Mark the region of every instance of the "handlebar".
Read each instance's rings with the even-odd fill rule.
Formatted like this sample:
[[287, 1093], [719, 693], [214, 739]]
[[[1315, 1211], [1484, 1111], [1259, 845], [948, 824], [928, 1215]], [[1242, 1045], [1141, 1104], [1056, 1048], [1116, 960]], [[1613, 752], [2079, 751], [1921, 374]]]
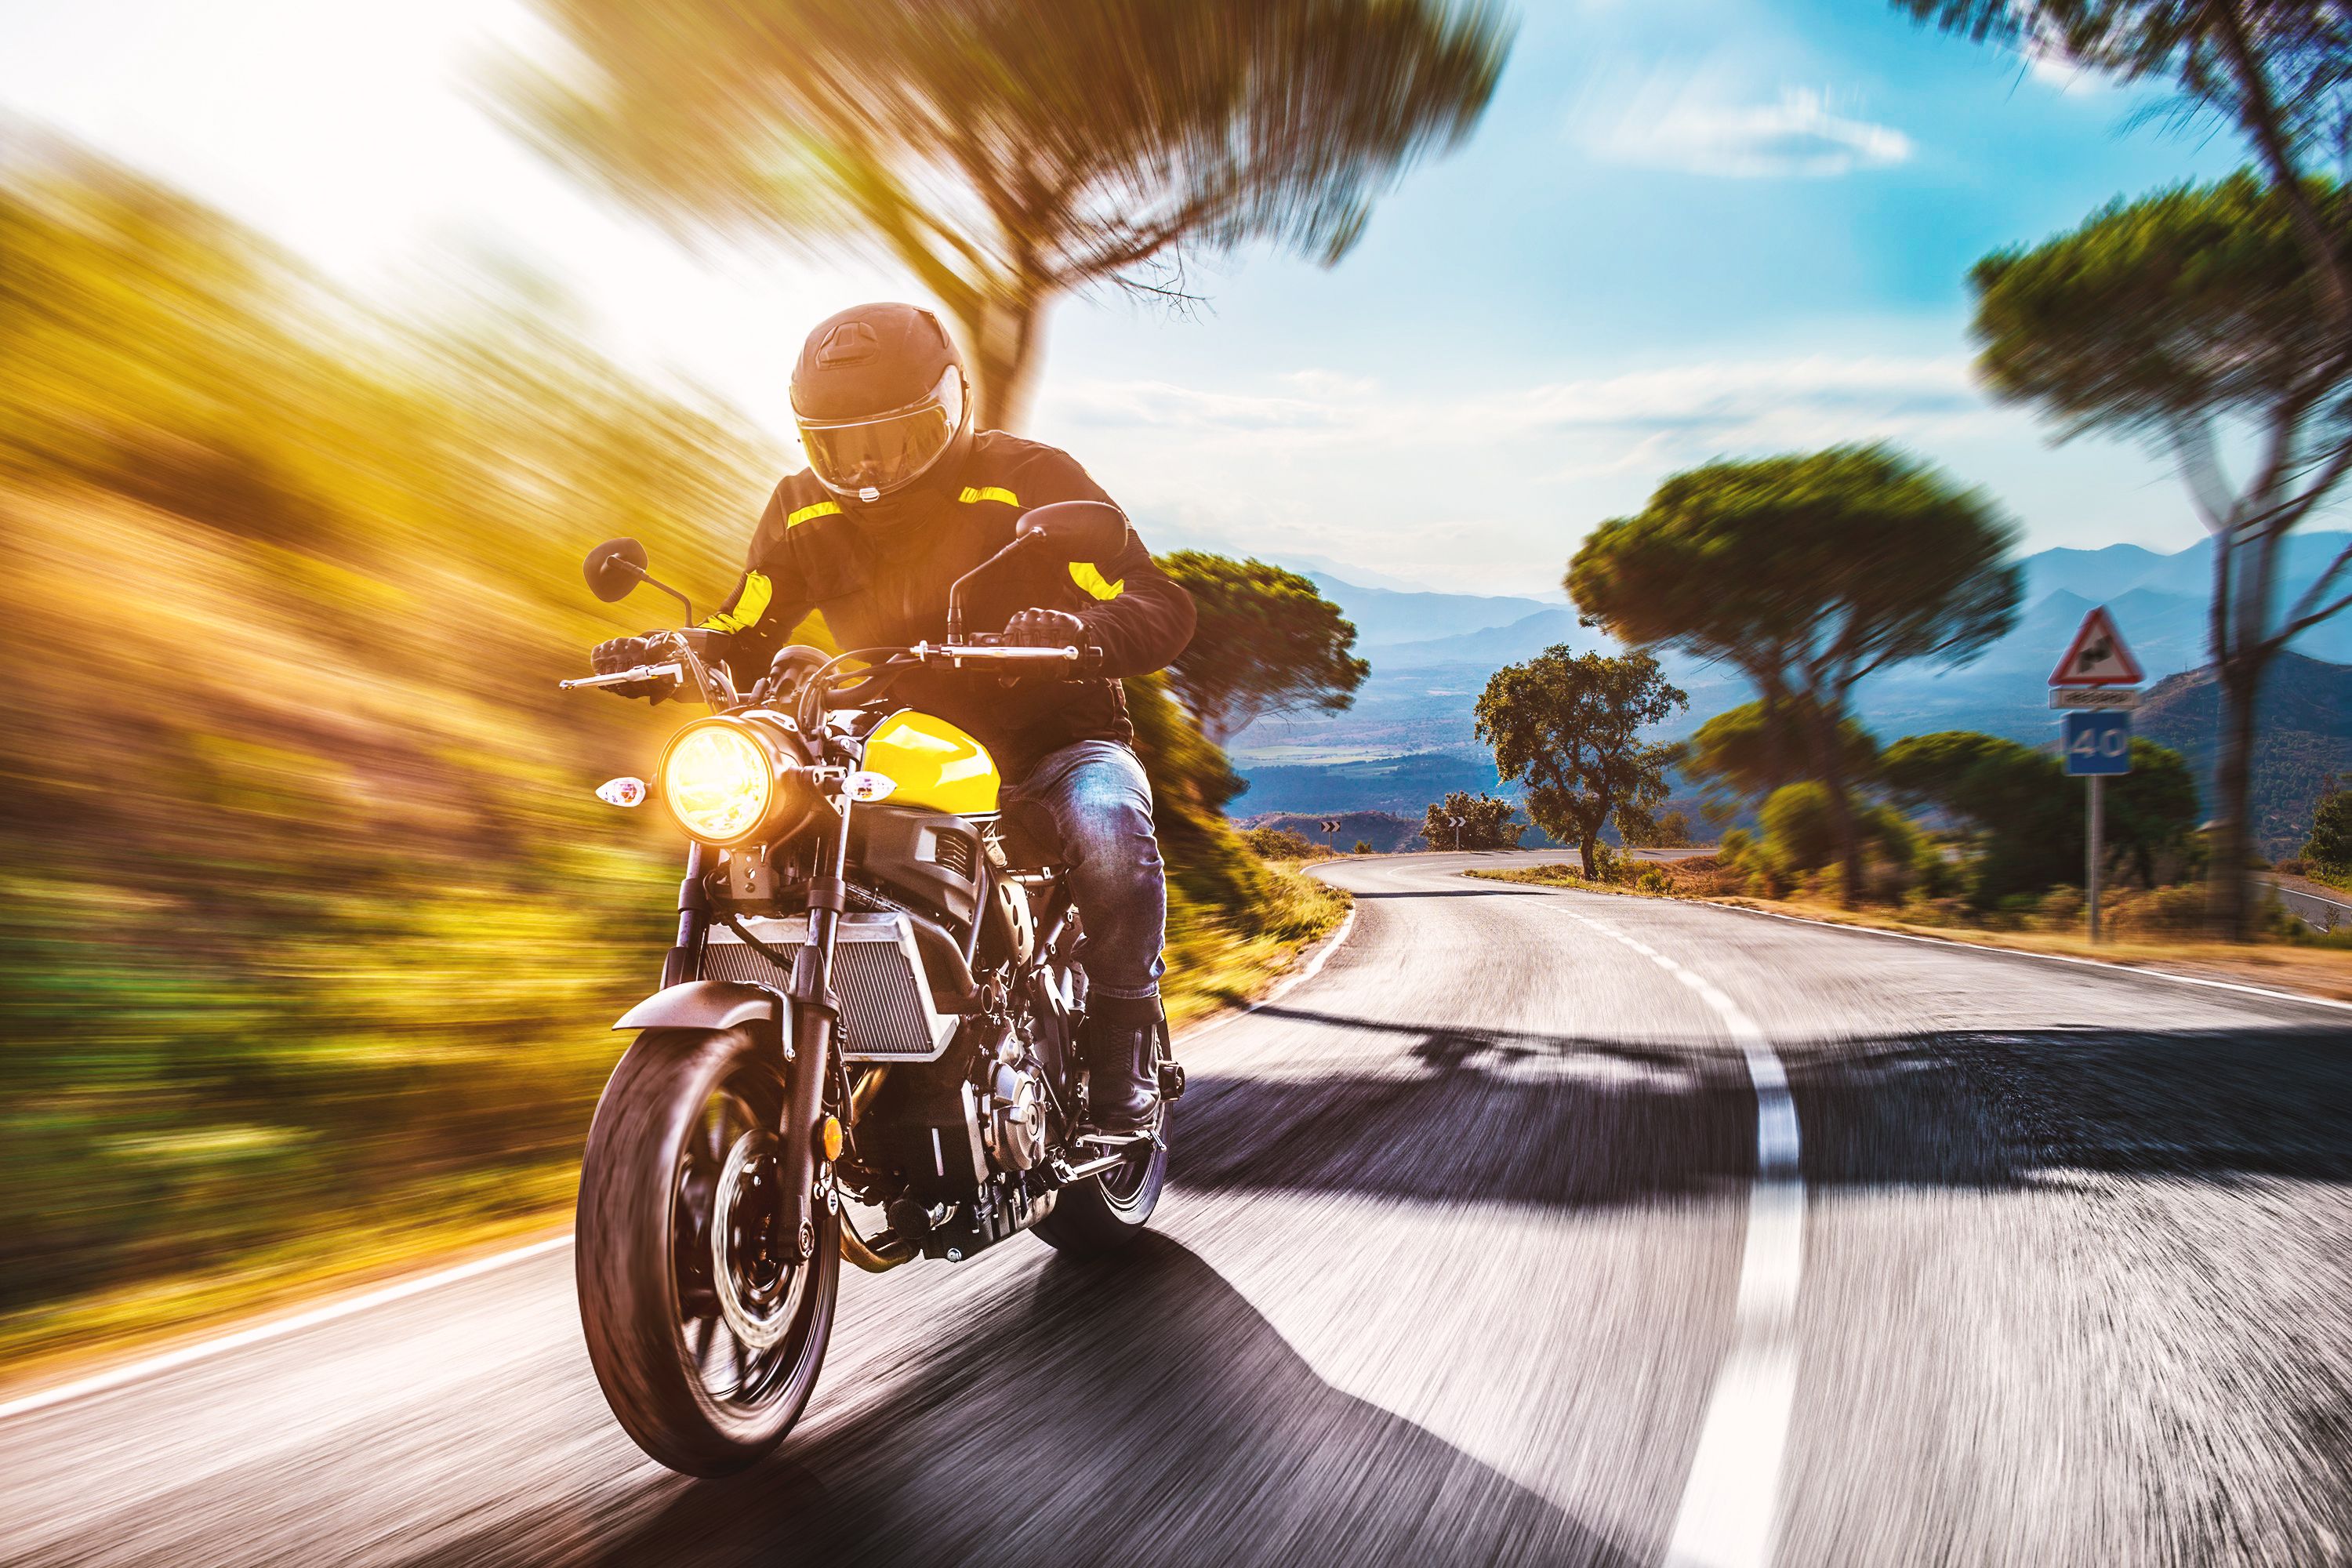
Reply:
[[559, 681], [559, 689], [566, 690], [608, 687], [643, 680], [668, 679], [676, 681], [685, 679], [685, 668], [677, 662], [637, 666], [626, 670]]

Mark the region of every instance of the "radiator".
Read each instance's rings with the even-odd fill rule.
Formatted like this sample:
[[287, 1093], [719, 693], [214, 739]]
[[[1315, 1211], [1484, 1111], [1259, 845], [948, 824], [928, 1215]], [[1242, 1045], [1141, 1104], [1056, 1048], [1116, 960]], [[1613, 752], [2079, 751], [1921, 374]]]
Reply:
[[[958, 1023], [934, 1008], [911, 928], [901, 915], [854, 913], [840, 918], [831, 981], [841, 1008], [840, 1025], [845, 1059], [874, 1061], [929, 1061], [943, 1054]], [[713, 927], [706, 942], [700, 978], [786, 987], [790, 981], [789, 961], [807, 941], [804, 917], [745, 919], [744, 925], [763, 942], [783, 954], [788, 963], [782, 968], [723, 927]]]

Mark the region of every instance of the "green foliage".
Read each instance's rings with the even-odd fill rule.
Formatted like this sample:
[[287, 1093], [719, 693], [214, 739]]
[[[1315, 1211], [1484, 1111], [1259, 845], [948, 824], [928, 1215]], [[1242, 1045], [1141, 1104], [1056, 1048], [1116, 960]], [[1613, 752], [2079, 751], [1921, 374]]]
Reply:
[[1518, 808], [1510, 801], [1456, 790], [1426, 808], [1421, 835], [1432, 849], [1483, 850], [1517, 847], [1525, 827], [1516, 820]]
[[2322, 872], [2336, 878], [2352, 872], [2352, 790], [2338, 788], [2328, 793], [2320, 802], [2315, 812], [2312, 830], [2303, 847], [2303, 858]]
[[[1808, 772], [1810, 740], [1801, 699], [1782, 698], [1768, 721], [1768, 706], [1760, 700], [1732, 708], [1707, 720], [1694, 734], [1681, 769], [1687, 778], [1736, 797], [1759, 800], [1795, 776]], [[1843, 777], [1853, 783], [1867, 781], [1874, 775], [1877, 763], [1877, 742], [1858, 721], [1847, 716], [1837, 724]]]
[[[2067, 234], [1984, 258], [1972, 269], [1980, 369], [1997, 394], [2043, 407], [2068, 434], [2095, 429], [2165, 437], [2218, 417], [2265, 416], [2289, 397], [2329, 407], [2352, 382], [2352, 367], [2337, 366], [2326, 384], [2311, 385], [2312, 369], [2334, 340], [2319, 313], [2315, 279], [2286, 198], [2243, 172], [2210, 184], [2186, 185], [2105, 207]], [[2314, 184], [2308, 194], [2334, 234], [2352, 234], [2352, 195], [2332, 185]], [[2334, 416], [2313, 407], [2314, 427]]]
[[1638, 838], [1628, 834], [1627, 842], [1637, 847], [1679, 847], [1687, 846], [1691, 843], [1690, 825], [1687, 814], [1678, 809], [1659, 815], [1649, 826], [1646, 832]]
[[1839, 849], [1835, 819], [1827, 789], [1816, 782], [1786, 784], [1768, 797], [1759, 813], [1762, 853], [1772, 868], [1786, 877], [1823, 868], [1836, 858]]
[[1349, 852], [1355, 855], [1363, 855], [1374, 853], [1373, 847], [1366, 840], [1359, 838], [1354, 844]]
[[505, 73], [513, 122], [562, 165], [603, 184], [672, 226], [783, 241], [830, 256], [846, 247], [885, 256], [908, 269], [961, 327], [973, 358], [983, 423], [1013, 427], [1034, 374], [1045, 309], [1060, 294], [1111, 284], [1145, 297], [1181, 293], [1183, 257], [1265, 242], [1331, 264], [1358, 239], [1378, 195], [1419, 158], [1466, 138], [1495, 89], [1511, 32], [1496, 9], [1430, 0], [1096, 0], [1048, 6], [994, 0], [944, 8], [894, 0], [784, 0], [752, 7], [715, 0], [541, 0], [541, 10], [569, 46], [577, 74], [565, 78], [518, 60]]
[[1642, 892], [1653, 894], [1664, 894], [1671, 891], [1671, 885], [1664, 874], [1654, 867], [1643, 871], [1635, 883], [1636, 888]]
[[539, 1203], [576, 1142], [615, 1047], [600, 1027], [656, 973], [677, 849], [660, 822], [601, 806], [588, 788], [614, 772], [647, 770], [663, 725], [641, 707], [554, 690], [595, 637], [631, 628], [583, 595], [576, 562], [599, 537], [635, 531], [682, 582], [723, 583], [777, 459], [729, 414], [635, 381], [572, 344], [570, 327], [522, 281], [446, 300], [428, 324], [377, 317], [337, 297], [225, 220], [95, 160], [62, 153], [0, 167], [0, 615], [21, 639], [57, 650], [16, 683], [0, 759], [12, 811], [0, 826], [0, 1310], [397, 1211]]
[[1300, 860], [1313, 858], [1321, 853], [1321, 847], [1295, 832], [1275, 827], [1255, 827], [1244, 831], [1242, 837], [1252, 852], [1264, 858]]
[[[2082, 881], [2085, 851], [2084, 790], [2053, 753], [2004, 739], [1972, 731], [1946, 731], [1900, 740], [1884, 754], [1884, 776], [1900, 799], [1943, 810], [1968, 826], [1975, 840], [1969, 894], [1980, 909], [1992, 907], [2002, 899]], [[2177, 752], [2136, 737], [2131, 747], [2131, 773], [2105, 782], [2105, 847], [2108, 865], [2134, 872], [2142, 885], [2153, 886], [2187, 857], [2199, 806], [2193, 780]]]
[[1357, 631], [1305, 576], [1251, 559], [1244, 562], [1195, 551], [1179, 551], [1160, 559], [1161, 567], [1192, 595], [1199, 620], [1192, 641], [1169, 673], [1170, 685], [1213, 742], [1223, 746], [1258, 718], [1311, 709], [1328, 712], [1345, 711], [1370, 668], [1366, 661], [1351, 655]]
[[1527, 781], [1526, 802], [1531, 818], [1557, 839], [1578, 843], [1588, 877], [1594, 874], [1598, 836], [1612, 816], [1630, 842], [1653, 831], [1650, 814], [1666, 794], [1666, 772], [1680, 757], [1680, 748], [1643, 742], [1639, 734], [1687, 703], [1684, 693], [1665, 680], [1655, 659], [1642, 652], [1613, 658], [1593, 653], [1576, 655], [1564, 646], [1553, 647], [1527, 664], [1507, 667], [1491, 677], [1475, 709], [1477, 736], [1494, 747], [1498, 773], [1506, 781]]
[[1863, 849], [1847, 799], [1843, 721], [1852, 687], [1870, 673], [1913, 658], [1964, 664], [2014, 624], [2022, 570], [2007, 559], [2017, 530], [1981, 492], [1958, 487], [1930, 465], [1881, 445], [1749, 460], [1721, 460], [1664, 479], [1641, 513], [1601, 524], [1573, 557], [1565, 582], [1580, 610], [1629, 644], [1672, 647], [1743, 668], [1775, 705], [1790, 701], [1807, 738], [1808, 774], [1825, 784], [1842, 845], [1847, 898], [1858, 896]]

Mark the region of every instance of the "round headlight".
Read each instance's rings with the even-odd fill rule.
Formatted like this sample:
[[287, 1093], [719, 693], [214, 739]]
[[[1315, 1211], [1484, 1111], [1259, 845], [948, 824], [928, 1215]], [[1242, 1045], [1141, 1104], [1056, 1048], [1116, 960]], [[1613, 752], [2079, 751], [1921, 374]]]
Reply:
[[694, 838], [720, 847], [743, 839], [759, 830], [768, 816], [777, 790], [778, 762], [764, 743], [743, 726], [725, 721], [705, 721], [680, 731], [671, 741], [661, 763], [659, 781], [662, 798], [681, 826]]

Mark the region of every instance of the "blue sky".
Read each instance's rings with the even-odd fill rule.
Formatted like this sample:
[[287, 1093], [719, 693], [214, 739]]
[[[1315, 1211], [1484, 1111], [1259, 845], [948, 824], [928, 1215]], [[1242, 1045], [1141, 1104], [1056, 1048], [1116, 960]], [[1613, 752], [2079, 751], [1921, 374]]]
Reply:
[[[2138, 115], [2147, 100], [1918, 28], [1882, 5], [1748, 0], [1528, 4], [1502, 91], [1469, 147], [1408, 177], [1337, 269], [1252, 254], [1202, 267], [1208, 308], [1182, 319], [1111, 300], [1068, 301], [1055, 314], [1035, 433], [1070, 447], [1147, 526], [1150, 541], [1348, 562], [1380, 575], [1468, 592], [1554, 591], [1567, 553], [1595, 521], [1636, 508], [1661, 476], [1706, 458], [1883, 436], [1908, 443], [2001, 498], [2036, 546], [2128, 542], [2177, 550], [2199, 537], [2174, 479], [2146, 452], [2092, 442], [2051, 449], [2029, 413], [1989, 405], [1968, 377], [1966, 267], [1980, 254], [2067, 226], [2111, 197], [2233, 167], [2240, 153], [2227, 135], [2187, 136]], [[855, 299], [910, 292], [885, 268], [760, 255], [698, 258], [566, 184], [478, 111], [469, 83], [494, 47], [535, 47], [535, 24], [520, 1], [215, 0], [197, 7], [160, 0], [0, 0], [0, 108], [66, 131], [219, 203], [372, 294], [397, 294], [449, 258], [485, 247], [522, 256], [577, 290], [614, 352], [708, 384], [782, 434], [784, 374], [806, 323]]]

